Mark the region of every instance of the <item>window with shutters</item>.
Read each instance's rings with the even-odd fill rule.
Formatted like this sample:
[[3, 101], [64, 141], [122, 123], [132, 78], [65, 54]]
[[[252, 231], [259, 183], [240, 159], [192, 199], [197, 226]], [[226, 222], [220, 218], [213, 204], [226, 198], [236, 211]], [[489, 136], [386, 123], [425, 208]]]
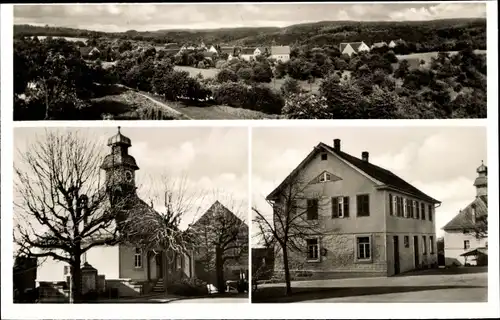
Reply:
[[433, 219], [433, 207], [432, 205], [428, 205], [428, 211], [429, 221], [432, 221]]
[[402, 197], [398, 196], [396, 197], [397, 203], [397, 216], [399, 217], [403, 216], [404, 207], [403, 205], [403, 201]]
[[426, 236], [422, 236], [423, 242], [423, 254], [427, 254], [427, 245]]
[[369, 216], [370, 214], [370, 205], [369, 196], [368, 194], [365, 194], [361, 195], [357, 195], [357, 216], [360, 217], [365, 216]]
[[307, 257], [308, 261], [318, 261], [319, 259], [319, 242], [318, 238], [309, 238], [311, 239], [306, 239], [307, 245]]
[[414, 200], [412, 200], [412, 205], [411, 218], [415, 218], [416, 216], [416, 201]]
[[318, 199], [308, 199], [307, 202], [307, 219], [310, 220], [317, 220], [318, 218]]
[[417, 200], [416, 203], [416, 214], [415, 218], [418, 219], [420, 219], [420, 204]]
[[421, 203], [421, 219], [424, 220], [426, 219], [425, 204], [423, 203]]
[[405, 248], [409, 248], [409, 236], [404, 236], [404, 246]]
[[403, 198], [403, 215], [406, 219], [408, 216], [408, 202], [406, 198]]
[[434, 254], [434, 240], [433, 236], [429, 236], [429, 250], [431, 254]]
[[339, 196], [337, 197], [333, 197], [332, 200], [332, 218], [345, 218], [349, 217], [349, 197]]

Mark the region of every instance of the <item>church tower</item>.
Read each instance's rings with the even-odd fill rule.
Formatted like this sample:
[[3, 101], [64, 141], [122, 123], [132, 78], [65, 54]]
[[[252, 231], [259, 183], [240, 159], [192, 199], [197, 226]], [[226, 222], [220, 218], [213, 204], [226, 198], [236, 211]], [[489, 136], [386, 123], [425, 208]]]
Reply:
[[104, 159], [101, 169], [105, 170], [106, 174], [106, 189], [110, 197], [111, 202], [116, 199], [129, 196], [136, 196], [135, 171], [139, 169], [134, 158], [128, 154], [128, 148], [132, 146], [131, 141], [129, 138], [121, 134], [119, 126], [118, 129], [118, 133], [110, 138], [109, 137], [107, 145], [111, 148], [110, 153]]
[[487, 166], [484, 165], [483, 160], [481, 164], [477, 169], [478, 176], [475, 180], [474, 185], [476, 188], [476, 196], [478, 197], [483, 196], [487, 196]]

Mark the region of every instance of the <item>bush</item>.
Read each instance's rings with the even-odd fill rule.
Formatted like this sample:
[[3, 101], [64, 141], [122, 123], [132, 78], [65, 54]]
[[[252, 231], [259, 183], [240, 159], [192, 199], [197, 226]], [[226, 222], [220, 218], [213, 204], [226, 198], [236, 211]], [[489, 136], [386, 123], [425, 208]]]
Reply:
[[173, 282], [174, 283], [169, 284], [169, 292], [175, 295], [186, 296], [200, 296], [208, 294], [207, 288], [207, 284], [205, 281], [195, 278], [185, 278], [181, 280]]
[[284, 103], [283, 97], [279, 93], [274, 91], [266, 85], [259, 85], [254, 87], [248, 86], [242, 83], [232, 82], [227, 82], [214, 87], [213, 94], [214, 99], [217, 104], [226, 105], [238, 108], [242, 108], [265, 112], [271, 114], [280, 114]]
[[229, 69], [222, 69], [216, 76], [217, 81], [220, 83], [229, 82], [229, 81], [236, 82], [238, 81], [238, 77], [236, 73], [233, 70]]
[[329, 109], [326, 103], [326, 98], [317, 96], [318, 95], [312, 94], [303, 93], [289, 96], [286, 100], [285, 105], [282, 111], [286, 118], [291, 119], [332, 119], [333, 115]]
[[297, 94], [301, 92], [301, 90], [299, 82], [295, 79], [291, 78], [287, 78], [281, 87], [281, 92], [285, 97], [293, 94]]

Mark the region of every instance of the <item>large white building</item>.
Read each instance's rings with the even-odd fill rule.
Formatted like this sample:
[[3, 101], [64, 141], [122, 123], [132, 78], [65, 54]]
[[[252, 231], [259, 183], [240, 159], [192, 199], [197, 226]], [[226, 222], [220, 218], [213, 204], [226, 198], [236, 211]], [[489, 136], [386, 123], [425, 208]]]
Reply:
[[477, 169], [478, 176], [475, 180], [474, 185], [476, 188], [476, 197], [467, 207], [462, 210], [450, 221], [442, 228], [445, 231], [444, 240], [445, 262], [447, 266], [469, 264], [474, 265], [487, 262], [487, 254], [488, 240], [487, 236], [477, 238], [475, 230], [480, 229], [485, 226], [483, 222], [488, 213], [487, 186], [487, 167], [482, 163]]

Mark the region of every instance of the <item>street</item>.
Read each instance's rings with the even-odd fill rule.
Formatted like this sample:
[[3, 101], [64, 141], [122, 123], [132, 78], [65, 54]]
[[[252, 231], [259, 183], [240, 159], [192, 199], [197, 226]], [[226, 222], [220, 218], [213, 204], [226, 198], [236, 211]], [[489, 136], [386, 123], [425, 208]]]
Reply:
[[459, 268], [455, 270], [443, 269], [423, 270], [409, 274], [390, 277], [362, 278], [328, 280], [292, 281], [293, 296], [284, 297], [284, 284], [270, 284], [260, 286], [258, 291], [253, 294], [253, 302], [346, 302], [448, 302], [486, 302], [488, 293], [487, 286], [487, 268], [477, 267], [473, 268]]
[[169, 294], [158, 294], [147, 296], [142, 296], [130, 298], [121, 298], [110, 300], [102, 300], [98, 303], [164, 303], [249, 303], [248, 294], [238, 294], [228, 293], [223, 295], [214, 294], [209, 296], [195, 297], [189, 297], [177, 296]]

